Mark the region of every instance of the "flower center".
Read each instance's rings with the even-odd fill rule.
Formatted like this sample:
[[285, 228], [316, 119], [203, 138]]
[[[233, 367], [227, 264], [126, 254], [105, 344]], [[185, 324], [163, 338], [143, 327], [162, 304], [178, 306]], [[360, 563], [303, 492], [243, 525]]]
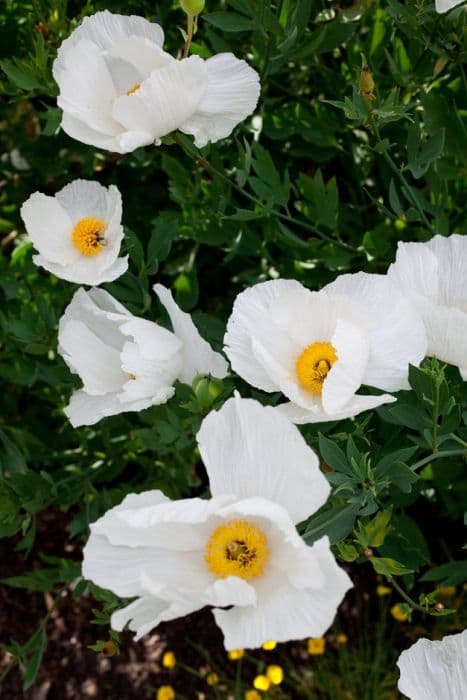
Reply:
[[257, 525], [245, 520], [234, 520], [215, 528], [206, 546], [205, 561], [210, 571], [216, 576], [220, 578], [235, 576], [248, 580], [258, 577], [262, 575], [269, 556], [269, 551], [266, 536]]
[[338, 358], [334, 346], [328, 342], [316, 342], [307, 346], [298, 357], [296, 361], [296, 372], [299, 384], [306, 390], [313, 394], [318, 395], [322, 393], [323, 382], [332, 366]]
[[105, 222], [101, 219], [93, 217], [86, 217], [78, 221], [73, 230], [72, 235], [73, 243], [83, 255], [92, 256], [99, 254], [103, 250], [105, 243], [104, 235], [102, 235], [106, 228]]
[[140, 89], [141, 85], [140, 83], [136, 83], [135, 85], [128, 90], [127, 89], [126, 95], [128, 95], [128, 96], [136, 92]]

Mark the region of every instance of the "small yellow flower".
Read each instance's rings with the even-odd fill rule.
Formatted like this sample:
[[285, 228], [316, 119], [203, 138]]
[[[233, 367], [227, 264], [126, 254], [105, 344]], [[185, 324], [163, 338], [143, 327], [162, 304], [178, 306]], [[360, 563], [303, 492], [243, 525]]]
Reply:
[[175, 655], [172, 651], [168, 651], [163, 654], [162, 661], [162, 666], [166, 668], [171, 669], [175, 667], [176, 665], [176, 659]]
[[254, 687], [258, 690], [267, 691], [270, 687], [271, 683], [269, 678], [265, 675], [262, 674], [255, 677], [253, 683]]
[[346, 645], [348, 642], [348, 636], [344, 633], [340, 633], [336, 635], [336, 642], [340, 645]]
[[229, 651], [228, 654], [228, 658], [231, 660], [238, 660], [242, 658], [243, 658], [244, 654], [245, 653], [243, 648], [238, 648], [240, 649], [234, 649]]
[[156, 700], [174, 700], [176, 696], [173, 687], [168, 685], [164, 685], [159, 687], [158, 692], [157, 690]]
[[310, 638], [307, 642], [307, 648], [308, 654], [313, 655], [321, 655], [325, 653], [326, 642], [325, 638]]
[[265, 650], [273, 650], [276, 648], [277, 644], [277, 642], [273, 640], [268, 640], [262, 644], [262, 648]]
[[206, 680], [207, 684], [211, 686], [212, 686], [216, 685], [219, 681], [219, 677], [217, 673], [213, 672], [212, 672], [207, 675]]
[[279, 685], [283, 682], [284, 675], [282, 667], [278, 665], [269, 665], [266, 670], [266, 675], [270, 682], [275, 685]]
[[396, 620], [400, 622], [404, 622], [408, 619], [408, 615], [401, 609], [401, 604], [395, 604], [390, 610], [392, 617]]
[[382, 585], [377, 585], [376, 590], [377, 596], [381, 597], [386, 596], [391, 594], [392, 590], [392, 588]]
[[251, 689], [246, 691], [244, 696], [244, 700], [262, 700], [262, 697], [260, 693], [256, 690]]
[[456, 593], [456, 587], [454, 586], [442, 586], [438, 588], [437, 589], [437, 593], [443, 597], [450, 597], [455, 595]]

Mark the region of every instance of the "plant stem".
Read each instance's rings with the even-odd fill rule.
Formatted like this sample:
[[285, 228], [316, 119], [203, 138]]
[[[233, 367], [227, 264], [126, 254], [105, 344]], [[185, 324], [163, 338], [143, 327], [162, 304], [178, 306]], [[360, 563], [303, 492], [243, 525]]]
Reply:
[[314, 226], [296, 218], [272, 208], [267, 207], [258, 199], [250, 194], [230, 178], [210, 163], [198, 153], [191, 150], [183, 141], [177, 133], [173, 133], [172, 137], [185, 153], [192, 158], [195, 162], [206, 170], [222, 180], [240, 194], [259, 207], [269, 215], [274, 215], [283, 220], [297, 225], [304, 229], [313, 233], [322, 239], [353, 251], [353, 247], [341, 241], [335, 239], [319, 230]]
[[[402, 184], [407, 195], [416, 209], [418, 211], [423, 222], [429, 231], [435, 236], [436, 232], [431, 225], [424, 212], [413, 193], [408, 182], [403, 173], [389, 154], [387, 150], [383, 150], [382, 153], [384, 159], [390, 168]], [[370, 113], [370, 124], [379, 142], [381, 142], [381, 138], [378, 127], [375, 122]]]
[[409, 467], [413, 471], [429, 463], [434, 460], [450, 456], [467, 455], [467, 445], [466, 449], [458, 450], [449, 450], [438, 452], [422, 459]]
[[187, 33], [187, 37], [185, 43], [183, 53], [183, 59], [187, 58], [189, 51], [190, 46], [193, 38], [195, 24], [194, 23], [194, 18], [192, 15], [188, 15]]

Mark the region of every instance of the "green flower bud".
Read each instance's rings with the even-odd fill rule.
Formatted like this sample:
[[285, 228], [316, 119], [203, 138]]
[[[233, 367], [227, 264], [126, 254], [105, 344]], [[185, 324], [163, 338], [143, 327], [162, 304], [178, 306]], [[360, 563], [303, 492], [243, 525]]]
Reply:
[[181, 7], [187, 15], [193, 17], [199, 15], [203, 10], [205, 6], [205, 0], [180, 0]]
[[197, 375], [193, 381], [192, 388], [199, 404], [204, 409], [209, 408], [222, 392], [223, 388], [223, 384], [222, 380], [212, 377], [201, 375]]

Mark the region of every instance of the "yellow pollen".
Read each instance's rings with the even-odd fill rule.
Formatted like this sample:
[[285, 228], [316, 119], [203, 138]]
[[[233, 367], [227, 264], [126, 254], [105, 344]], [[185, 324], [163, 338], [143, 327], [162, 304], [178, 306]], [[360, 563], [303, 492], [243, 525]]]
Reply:
[[105, 241], [103, 234], [106, 228], [105, 222], [101, 219], [93, 217], [86, 217], [78, 221], [75, 226], [72, 233], [72, 239], [74, 244], [83, 255], [88, 256], [93, 256], [98, 254], [104, 249]]
[[269, 557], [269, 550], [266, 536], [256, 524], [243, 520], [234, 520], [215, 528], [206, 546], [205, 561], [210, 571], [219, 578], [226, 578], [230, 576], [236, 576], [248, 580], [258, 577], [262, 575]]
[[127, 94], [128, 96], [136, 92], [140, 89], [141, 86], [140, 83], [137, 83], [126, 92], [126, 96]]
[[129, 379], [132, 380], [136, 380], [137, 378], [135, 374], [131, 373], [130, 375], [129, 373]]
[[311, 344], [306, 347], [298, 357], [296, 361], [296, 372], [299, 384], [306, 390], [313, 394], [318, 395], [322, 394], [322, 389], [323, 383], [329, 371], [338, 358], [334, 347], [331, 343], [319, 341]]

